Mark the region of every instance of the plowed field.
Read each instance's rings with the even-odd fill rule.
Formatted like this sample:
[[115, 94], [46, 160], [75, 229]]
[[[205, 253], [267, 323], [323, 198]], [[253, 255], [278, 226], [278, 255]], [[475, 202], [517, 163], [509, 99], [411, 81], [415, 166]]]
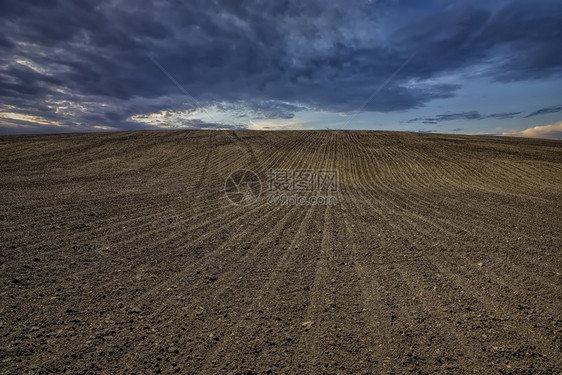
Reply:
[[[388, 132], [324, 131], [298, 132], [158, 131], [138, 132], [0, 137], [0, 373], [191, 373], [214, 374], [241, 373], [333, 374], [402, 373], [562, 373], [562, 141]], [[269, 205], [265, 191], [253, 205], [232, 205], [223, 191], [229, 173], [241, 169], [253, 170], [264, 182], [269, 169], [332, 169], [340, 172], [336, 205]]]

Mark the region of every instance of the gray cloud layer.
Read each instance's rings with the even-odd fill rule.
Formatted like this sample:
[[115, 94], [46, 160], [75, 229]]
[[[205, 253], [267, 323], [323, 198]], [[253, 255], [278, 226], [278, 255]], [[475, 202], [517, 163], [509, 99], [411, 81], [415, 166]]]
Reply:
[[541, 115], [553, 113], [557, 113], [562, 111], [562, 106], [550, 106], [552, 107], [548, 107], [542, 108], [527, 115], [523, 118], [528, 118], [533, 117], [539, 115]]
[[434, 124], [456, 120], [473, 120], [496, 119], [509, 119], [518, 117], [527, 118], [545, 114], [561, 112], [562, 110], [562, 106], [552, 106], [548, 107], [542, 108], [524, 116], [520, 116], [522, 112], [510, 112], [486, 114], [481, 114], [477, 111], [472, 111], [457, 113], [449, 113], [441, 114], [431, 117], [417, 117], [403, 122], [407, 123], [412, 123], [421, 122], [425, 124]]

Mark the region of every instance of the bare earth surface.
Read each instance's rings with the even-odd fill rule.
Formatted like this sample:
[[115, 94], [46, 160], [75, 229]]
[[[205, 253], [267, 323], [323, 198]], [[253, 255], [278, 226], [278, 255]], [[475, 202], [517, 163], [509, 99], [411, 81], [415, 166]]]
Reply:
[[[0, 137], [0, 372], [5, 373], [262, 373], [313, 374], [448, 373], [561, 374], [562, 362], [562, 141], [384, 132], [327, 131], [303, 132], [164, 131], [97, 134]], [[230, 204], [223, 191], [224, 181], [233, 170], [249, 168], [265, 179], [268, 168], [329, 168], [340, 170], [339, 202], [334, 206], [269, 206], [264, 195], [255, 204], [244, 208]]]

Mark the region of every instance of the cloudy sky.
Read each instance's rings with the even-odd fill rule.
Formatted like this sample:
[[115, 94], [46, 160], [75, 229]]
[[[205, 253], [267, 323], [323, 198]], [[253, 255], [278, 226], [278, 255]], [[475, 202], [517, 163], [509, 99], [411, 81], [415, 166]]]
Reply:
[[502, 134], [562, 138], [562, 2], [556, 0], [512, 1], [370, 0], [194, 0], [187, 1], [141, 0], [52, 0], [16, 1], [0, 1], [0, 134], [39, 133], [167, 128], [298, 129], [379, 129], [468, 134]]

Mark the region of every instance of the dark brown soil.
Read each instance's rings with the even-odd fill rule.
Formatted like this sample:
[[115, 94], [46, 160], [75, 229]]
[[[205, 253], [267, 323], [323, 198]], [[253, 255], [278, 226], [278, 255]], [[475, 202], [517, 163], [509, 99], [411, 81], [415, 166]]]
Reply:
[[[511, 138], [344, 131], [288, 132], [164, 131], [97, 134], [0, 137], [0, 373], [257, 373], [316, 374], [445, 373], [562, 374], [562, 142]], [[339, 169], [338, 205], [332, 206], [270, 206], [264, 193], [255, 204], [243, 207], [231, 204], [222, 190], [229, 173], [245, 167], [264, 177], [269, 168]]]

